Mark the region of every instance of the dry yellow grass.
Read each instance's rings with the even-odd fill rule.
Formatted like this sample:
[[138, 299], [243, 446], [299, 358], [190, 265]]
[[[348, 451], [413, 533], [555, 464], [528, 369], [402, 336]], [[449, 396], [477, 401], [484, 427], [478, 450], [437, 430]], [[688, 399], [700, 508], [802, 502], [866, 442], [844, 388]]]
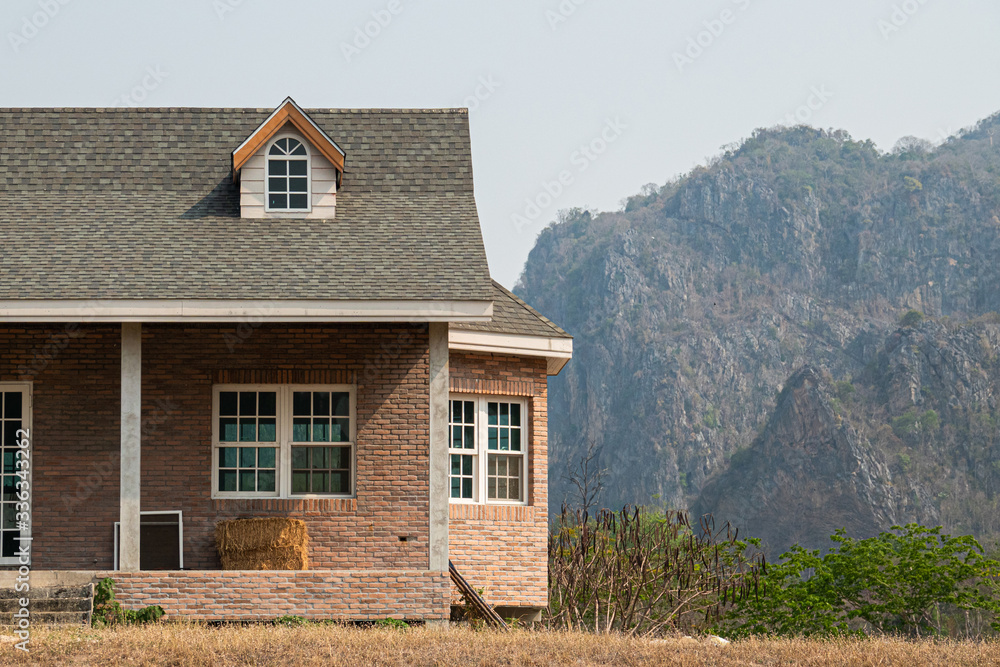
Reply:
[[220, 627], [180, 624], [163, 624], [150, 627], [113, 630], [67, 629], [33, 629], [30, 655], [15, 651], [10, 644], [0, 645], [0, 664], [71, 665], [281, 666], [286, 665], [360, 666], [429, 665], [491, 666], [608, 665], [803, 665], [818, 667], [829, 665], [903, 665], [910, 667], [929, 665], [1000, 665], [1000, 642], [974, 643], [899, 640], [895, 639], [816, 641], [802, 640], [745, 640], [722, 647], [688, 640], [652, 641], [559, 632], [475, 632], [464, 628], [395, 630], [313, 626], [293, 628], [268, 626]]

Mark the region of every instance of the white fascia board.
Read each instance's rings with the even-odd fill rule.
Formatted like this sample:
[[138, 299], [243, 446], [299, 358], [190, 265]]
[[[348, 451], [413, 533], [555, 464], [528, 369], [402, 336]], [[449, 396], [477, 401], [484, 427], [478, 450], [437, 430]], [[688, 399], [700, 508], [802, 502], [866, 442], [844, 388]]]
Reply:
[[128, 322], [196, 323], [227, 322], [486, 322], [492, 318], [493, 301], [359, 301], [311, 300], [181, 300], [0, 300], [0, 322], [73, 322], [77, 323]]
[[557, 375], [573, 356], [573, 342], [571, 338], [518, 335], [513, 335], [498, 333], [469, 331], [452, 329], [449, 333], [449, 346], [451, 350], [521, 356], [542, 357], [548, 360], [548, 375]]

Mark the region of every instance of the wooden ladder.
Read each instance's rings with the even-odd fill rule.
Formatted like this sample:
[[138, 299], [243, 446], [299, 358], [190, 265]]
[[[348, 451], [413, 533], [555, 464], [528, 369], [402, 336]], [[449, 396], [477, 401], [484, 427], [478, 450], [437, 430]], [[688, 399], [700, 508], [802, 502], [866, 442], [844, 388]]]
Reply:
[[509, 626], [500, 616], [476, 591], [462, 576], [451, 561], [449, 559], [449, 571], [451, 579], [465, 598], [476, 610], [484, 619], [490, 625], [505, 630], [509, 630]]

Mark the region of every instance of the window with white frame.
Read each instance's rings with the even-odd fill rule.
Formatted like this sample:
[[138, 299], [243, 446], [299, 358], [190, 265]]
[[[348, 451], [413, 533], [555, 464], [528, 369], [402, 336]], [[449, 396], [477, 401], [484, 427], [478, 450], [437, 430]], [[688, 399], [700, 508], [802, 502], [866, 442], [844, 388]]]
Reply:
[[296, 139], [288, 137], [279, 139], [272, 144], [267, 155], [267, 211], [310, 211], [309, 164], [309, 155], [306, 146]]
[[350, 496], [354, 493], [355, 447], [355, 392], [353, 386], [341, 385], [216, 385], [214, 393], [213, 497], [257, 497]]
[[449, 444], [450, 464], [450, 498], [455, 502], [521, 503], [526, 502], [527, 436], [527, 414], [524, 402], [516, 399], [453, 396], [450, 402], [450, 440]]

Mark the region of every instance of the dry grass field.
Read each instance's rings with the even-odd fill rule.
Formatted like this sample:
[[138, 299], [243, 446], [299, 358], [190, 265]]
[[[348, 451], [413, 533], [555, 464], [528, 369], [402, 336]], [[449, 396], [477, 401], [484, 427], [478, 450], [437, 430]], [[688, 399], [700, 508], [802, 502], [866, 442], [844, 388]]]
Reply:
[[882, 639], [858, 641], [750, 640], [719, 646], [684, 638], [654, 641], [558, 632], [476, 632], [459, 627], [450, 630], [319, 627], [277, 627], [271, 626], [219, 627], [179, 624], [164, 624], [111, 630], [69, 629], [33, 629], [30, 655], [13, 649], [11, 643], [0, 644], [0, 665], [99, 665], [254, 666], [313, 665], [358, 667], [400, 665], [522, 666], [565, 665], [807, 665], [815, 667], [830, 665], [903, 665], [910, 667], [929, 665], [1000, 665], [1000, 642], [968, 643]]

